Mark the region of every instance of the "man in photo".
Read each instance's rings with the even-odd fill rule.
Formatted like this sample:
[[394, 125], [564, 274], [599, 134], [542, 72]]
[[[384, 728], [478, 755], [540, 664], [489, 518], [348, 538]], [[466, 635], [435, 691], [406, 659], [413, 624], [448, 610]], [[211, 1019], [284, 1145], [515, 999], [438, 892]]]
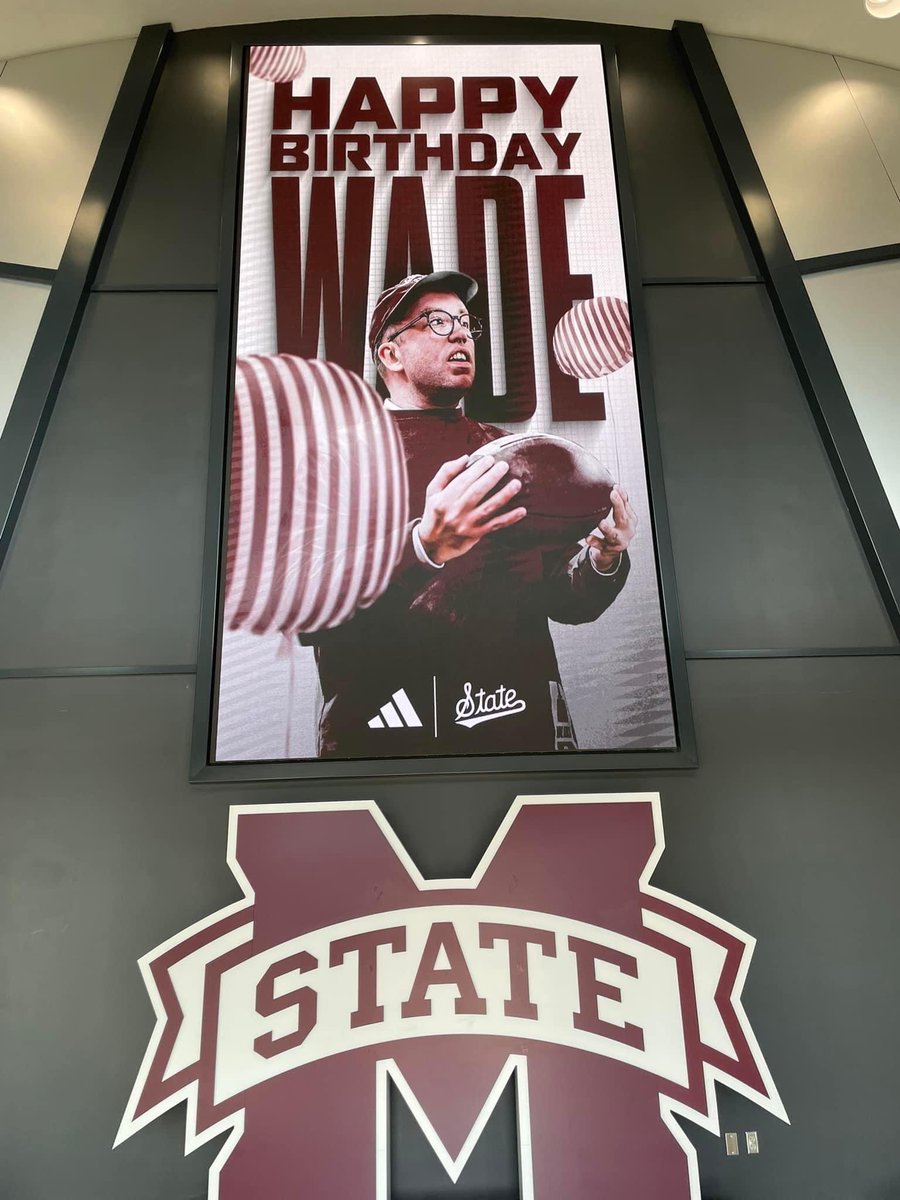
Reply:
[[369, 327], [369, 348], [388, 394], [386, 403], [402, 439], [409, 477], [411, 522], [402, 559], [384, 596], [344, 625], [306, 639], [315, 646], [323, 703], [319, 729], [319, 756], [340, 758], [547, 752], [578, 749], [547, 620], [578, 625], [595, 621], [620, 594], [629, 573], [628, 549], [637, 521], [624, 491], [613, 488], [611, 514], [581, 542], [551, 549], [519, 547], [503, 533], [528, 518], [527, 507], [516, 504], [520, 481], [508, 478], [509, 464], [475, 452], [508, 432], [465, 416], [462, 401], [474, 382], [480, 321], [468, 308], [477, 291], [477, 282], [460, 272], [443, 271], [408, 277], [380, 295]]

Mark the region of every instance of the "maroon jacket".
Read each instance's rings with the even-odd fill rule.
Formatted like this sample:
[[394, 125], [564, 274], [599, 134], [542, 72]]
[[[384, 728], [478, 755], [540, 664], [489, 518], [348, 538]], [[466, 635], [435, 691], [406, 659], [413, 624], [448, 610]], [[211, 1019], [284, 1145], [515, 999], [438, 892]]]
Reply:
[[[542, 752], [577, 748], [565, 703], [548, 619], [570, 625], [593, 621], [612, 603], [626, 582], [629, 566], [626, 554], [614, 577], [601, 576], [593, 569], [586, 550], [577, 544], [549, 553], [533, 550], [515, 553], [491, 535], [440, 570], [422, 564], [415, 555], [410, 528], [404, 555], [384, 596], [342, 626], [307, 639], [315, 645], [323, 698], [319, 732], [319, 756], [340, 758]], [[423, 512], [426, 487], [443, 463], [467, 454], [505, 434], [502, 429], [466, 418], [460, 411], [392, 411], [404, 445], [410, 484], [410, 512]], [[406, 707], [391, 698], [402, 690], [421, 725], [414, 724]], [[382, 715], [383, 704], [394, 710]]]

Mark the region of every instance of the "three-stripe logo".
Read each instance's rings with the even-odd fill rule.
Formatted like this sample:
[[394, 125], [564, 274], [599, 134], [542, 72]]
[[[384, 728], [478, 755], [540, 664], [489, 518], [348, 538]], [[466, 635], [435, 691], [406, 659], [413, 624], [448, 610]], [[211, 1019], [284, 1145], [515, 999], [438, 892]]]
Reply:
[[367, 722], [370, 729], [398, 728], [421, 728], [423, 724], [405, 691], [400, 689], [392, 694], [391, 700], [381, 706], [380, 712]]

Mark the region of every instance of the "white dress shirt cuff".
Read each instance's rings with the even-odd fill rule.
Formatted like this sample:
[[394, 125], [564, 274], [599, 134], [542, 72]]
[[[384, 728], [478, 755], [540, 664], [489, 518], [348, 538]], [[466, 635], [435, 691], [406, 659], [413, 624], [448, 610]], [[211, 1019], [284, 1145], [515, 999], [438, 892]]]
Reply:
[[588, 547], [588, 556], [591, 566], [595, 573], [603, 577], [612, 577], [616, 575], [621, 567], [622, 559], [622, 554], [620, 553], [615, 564], [611, 570], [601, 571], [595, 564], [593, 557], [590, 553], [590, 549]]
[[420, 520], [418, 520], [413, 524], [412, 535], [412, 539], [414, 551], [419, 562], [435, 570], [443, 570], [444, 564], [435, 563], [428, 555], [421, 541], [419, 530]]

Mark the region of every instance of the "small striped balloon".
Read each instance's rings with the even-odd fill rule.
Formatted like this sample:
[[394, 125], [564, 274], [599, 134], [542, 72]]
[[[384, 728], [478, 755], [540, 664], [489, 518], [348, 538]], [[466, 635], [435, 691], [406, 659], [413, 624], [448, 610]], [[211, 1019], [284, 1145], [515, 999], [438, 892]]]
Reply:
[[558, 322], [553, 338], [554, 355], [559, 368], [568, 375], [586, 380], [599, 378], [619, 370], [633, 359], [633, 349], [628, 303], [616, 297], [603, 296], [576, 303]]
[[249, 66], [251, 74], [258, 78], [272, 82], [286, 82], [299, 78], [306, 66], [306, 52], [302, 46], [257, 46], [251, 48]]
[[382, 595], [402, 554], [408, 518], [408, 483], [402, 445], [394, 424], [373, 389], [356, 375], [329, 362], [278, 355], [239, 358], [236, 365], [225, 597], [225, 626], [257, 633], [308, 633], [338, 626]]

